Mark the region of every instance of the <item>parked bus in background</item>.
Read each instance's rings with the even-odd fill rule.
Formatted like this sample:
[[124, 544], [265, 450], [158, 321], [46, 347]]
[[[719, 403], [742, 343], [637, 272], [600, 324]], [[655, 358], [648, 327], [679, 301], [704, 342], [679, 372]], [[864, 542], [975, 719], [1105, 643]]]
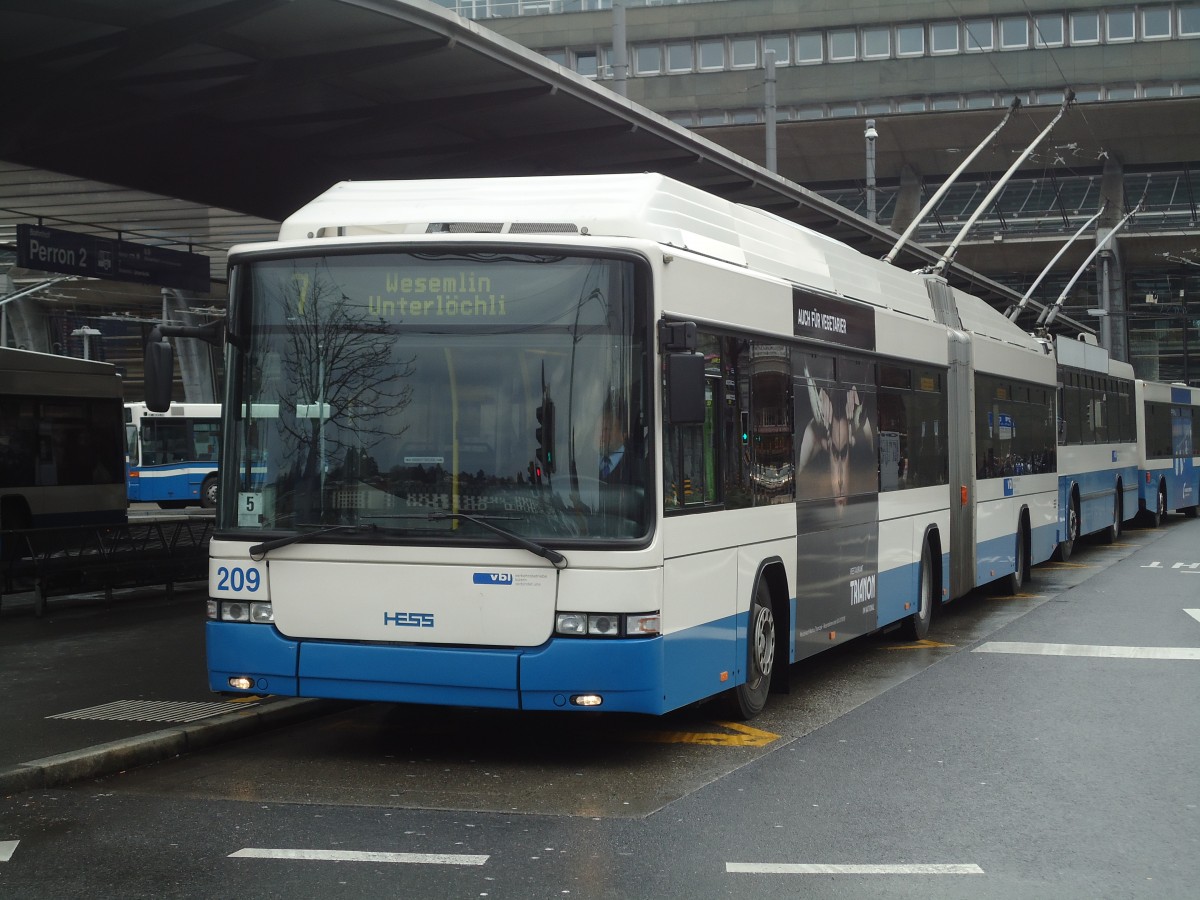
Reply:
[[218, 460], [221, 406], [216, 403], [173, 403], [167, 413], [151, 413], [144, 402], [125, 403], [128, 500], [132, 502], [153, 502], [164, 508], [179, 508], [196, 504], [208, 509], [215, 506], [219, 487]]
[[125, 522], [127, 506], [122, 451], [122, 381], [111, 364], [0, 347], [0, 530]]
[[1135, 381], [1135, 398], [1138, 430], [1140, 507], [1147, 524], [1158, 527], [1169, 510], [1175, 510], [1194, 518], [1200, 499], [1200, 461], [1197, 457], [1197, 433], [1200, 429], [1200, 389], [1179, 385], [1139, 380]]
[[[753, 716], [792, 663], [888, 625], [922, 637], [936, 605], [996, 579], [1018, 585], [1058, 545], [1054, 359], [1032, 338], [978, 298], [886, 264], [782, 219], [651, 174], [340, 184], [284, 222], [278, 243], [233, 248], [222, 442], [223, 479], [211, 552], [207, 657], [212, 690], [528, 709], [661, 713], [723, 693], [734, 715]], [[148, 397], [165, 408], [172, 349], [154, 335], [147, 351]]]
[[1063, 531], [1058, 556], [1064, 561], [1070, 558], [1076, 542], [1083, 535], [1098, 533], [1107, 541], [1115, 540], [1128, 520], [1134, 519], [1139, 509], [1137, 421], [1134, 406], [1134, 378], [1131, 364], [1110, 359], [1107, 351], [1089, 342], [1058, 336], [1053, 347], [1058, 363], [1059, 499]]

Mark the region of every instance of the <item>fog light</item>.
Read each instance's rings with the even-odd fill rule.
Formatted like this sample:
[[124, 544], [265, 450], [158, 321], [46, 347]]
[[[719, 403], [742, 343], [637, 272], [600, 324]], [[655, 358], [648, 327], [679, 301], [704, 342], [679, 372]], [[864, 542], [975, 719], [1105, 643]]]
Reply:
[[226, 602], [221, 604], [221, 620], [231, 622], [250, 622], [249, 604], [238, 602]]
[[233, 676], [228, 679], [228, 683], [231, 688], [238, 690], [249, 690], [253, 687], [254, 681], [251, 677], [245, 676]]
[[619, 617], [612, 615], [603, 615], [592, 615], [588, 616], [588, 633], [592, 635], [601, 636], [619, 636]]
[[591, 694], [583, 694], [581, 695], [574, 695], [570, 698], [570, 702], [574, 705], [582, 707], [598, 707], [602, 705], [603, 699], [601, 695]]

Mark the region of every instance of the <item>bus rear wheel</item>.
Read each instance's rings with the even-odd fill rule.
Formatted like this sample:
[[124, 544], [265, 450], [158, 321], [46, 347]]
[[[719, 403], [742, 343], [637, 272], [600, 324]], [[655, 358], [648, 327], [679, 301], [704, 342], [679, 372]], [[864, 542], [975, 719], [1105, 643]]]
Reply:
[[200, 493], [200, 503], [202, 508], [208, 509], [215, 508], [217, 502], [219, 487], [219, 480], [214, 477], [210, 477], [203, 482]]
[[760, 580], [750, 606], [747, 639], [747, 658], [746, 681], [732, 691], [730, 713], [737, 718], [749, 720], [761, 712], [767, 702], [776, 658], [776, 627], [769, 589], [764, 581]]
[[1068, 505], [1066, 528], [1066, 537], [1058, 546], [1058, 555], [1060, 560], [1064, 562], [1068, 561], [1072, 555], [1075, 544], [1079, 540], [1080, 518], [1079, 508], [1077, 499], [1073, 495]]
[[1026, 544], [1026, 527], [1023, 520], [1017, 530], [1016, 536], [1015, 559], [1015, 570], [1004, 579], [1003, 584], [1008, 593], [1014, 595], [1018, 594], [1024, 585], [1028, 566]]
[[901, 621], [901, 634], [906, 640], [913, 641], [923, 640], [928, 635], [934, 603], [934, 583], [930, 548], [928, 543], [923, 547], [918, 578], [918, 607], [916, 612]]
[[1164, 487], [1160, 485], [1156, 492], [1155, 504], [1153, 510], [1147, 507], [1146, 512], [1147, 521], [1150, 527], [1155, 528], [1160, 528], [1166, 518], [1166, 496]]

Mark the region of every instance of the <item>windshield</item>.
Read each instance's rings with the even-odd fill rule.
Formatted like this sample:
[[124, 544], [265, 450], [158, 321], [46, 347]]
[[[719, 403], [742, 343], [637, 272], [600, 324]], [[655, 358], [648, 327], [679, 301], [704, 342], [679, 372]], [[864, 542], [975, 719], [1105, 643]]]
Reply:
[[306, 531], [334, 525], [372, 525], [364, 534], [422, 540], [502, 542], [476, 519], [538, 541], [642, 539], [649, 528], [645, 290], [634, 260], [555, 255], [447, 251], [418, 253], [374, 252], [255, 261], [238, 268], [240, 350], [230, 346], [226, 459], [237, 464], [221, 494], [220, 527], [255, 531]]

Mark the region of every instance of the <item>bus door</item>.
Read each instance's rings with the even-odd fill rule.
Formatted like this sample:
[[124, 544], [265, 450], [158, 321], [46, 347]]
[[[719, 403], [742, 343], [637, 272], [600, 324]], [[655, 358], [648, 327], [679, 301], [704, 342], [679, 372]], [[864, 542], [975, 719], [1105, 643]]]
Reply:
[[949, 441], [950, 531], [945, 544], [950, 556], [950, 574], [948, 599], [965, 595], [974, 585], [976, 558], [975, 504], [976, 500], [974, 413], [974, 383], [970, 338], [962, 331], [949, 329], [948, 423]]

